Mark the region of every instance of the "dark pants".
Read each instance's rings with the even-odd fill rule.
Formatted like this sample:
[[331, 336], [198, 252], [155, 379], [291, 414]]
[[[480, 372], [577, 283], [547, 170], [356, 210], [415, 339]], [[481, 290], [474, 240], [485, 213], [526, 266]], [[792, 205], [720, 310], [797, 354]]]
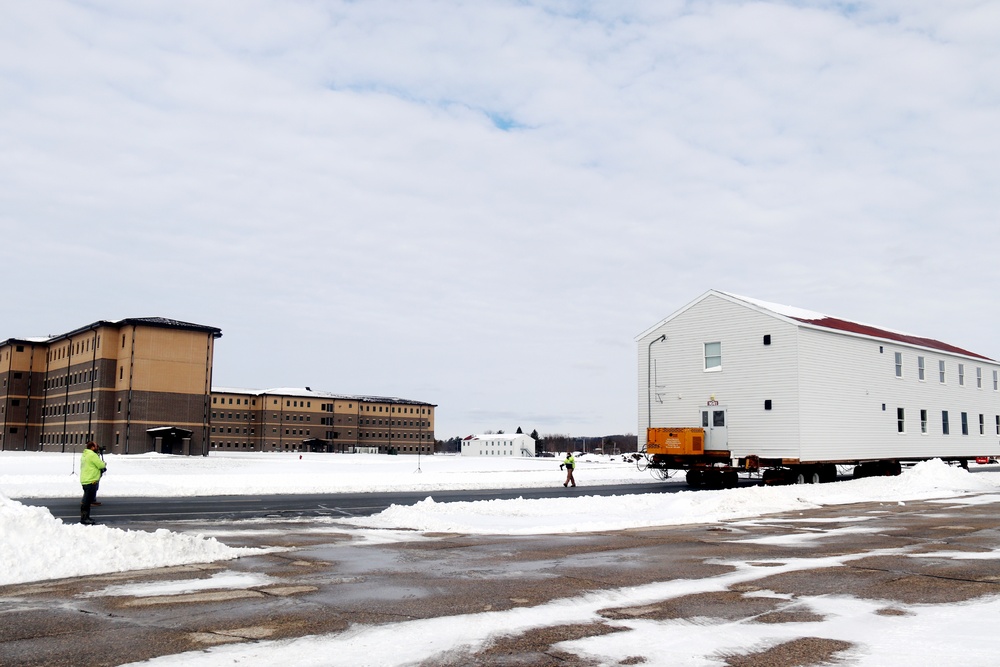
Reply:
[[89, 518], [91, 505], [96, 499], [98, 488], [98, 481], [90, 484], [82, 485], [83, 491], [83, 496], [81, 502], [81, 518]]

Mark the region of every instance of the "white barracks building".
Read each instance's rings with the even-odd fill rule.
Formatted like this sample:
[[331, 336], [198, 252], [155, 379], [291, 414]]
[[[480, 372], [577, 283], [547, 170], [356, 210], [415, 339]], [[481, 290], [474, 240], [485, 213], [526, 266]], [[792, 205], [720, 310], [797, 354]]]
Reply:
[[990, 358], [941, 342], [711, 290], [637, 336], [639, 446], [645, 445], [647, 427], [705, 427], [705, 449], [729, 449], [734, 458], [751, 455], [794, 463], [819, 462], [853, 462], [882, 459], [969, 458], [1000, 455], [1000, 364]]
[[494, 456], [517, 457], [535, 457], [535, 439], [525, 434], [482, 434], [480, 435], [470, 435], [462, 440], [461, 456]]

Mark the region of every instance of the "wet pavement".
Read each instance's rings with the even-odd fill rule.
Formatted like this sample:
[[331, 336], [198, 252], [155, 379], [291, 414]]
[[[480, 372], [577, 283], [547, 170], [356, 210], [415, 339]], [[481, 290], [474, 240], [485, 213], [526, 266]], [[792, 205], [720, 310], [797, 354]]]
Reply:
[[[741, 561], [765, 568], [794, 558], [813, 559], [817, 565], [734, 581], [722, 589], [601, 610], [602, 619], [752, 619], [757, 623], [800, 623], [815, 620], [813, 612], [796, 605], [796, 598], [834, 593], [881, 601], [880, 615], [906, 614], [900, 607], [914, 603], [943, 604], [1000, 594], [1000, 559], [911, 558], [911, 554], [956, 551], [986, 552], [1000, 549], [1000, 503], [969, 504], [931, 501], [840, 506], [713, 524], [572, 535], [510, 537], [437, 534], [361, 532], [331, 523], [298, 520], [223, 524], [181, 522], [132, 525], [139, 530], [167, 529], [213, 536], [232, 546], [280, 546], [286, 550], [231, 561], [0, 587], [0, 665], [115, 665], [227, 643], [340, 632], [355, 624], [391, 624], [410, 620], [534, 606], [583, 593], [675, 580], [702, 580], [734, 572]], [[547, 627], [500, 639], [475, 653], [448, 656], [429, 665], [592, 665], [553, 646], [561, 641], [617, 632], [611, 623], [595, 622]], [[735, 667], [810, 665], [834, 661], [851, 644], [802, 636], [763, 652], [728, 656], [724, 662]], [[186, 580], [196, 583], [187, 593], [136, 595], [134, 586]], [[241, 586], [212, 586], [224, 576], [248, 582]], [[821, 559], [855, 557], [832, 568]], [[643, 664], [639, 657], [618, 664]], [[754, 591], [771, 591], [767, 597], [753, 596]]]

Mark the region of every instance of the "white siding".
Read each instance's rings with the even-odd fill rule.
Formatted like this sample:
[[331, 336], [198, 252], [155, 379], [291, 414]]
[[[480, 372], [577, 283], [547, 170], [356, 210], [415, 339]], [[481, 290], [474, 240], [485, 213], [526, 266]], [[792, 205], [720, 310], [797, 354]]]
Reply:
[[463, 440], [461, 451], [462, 456], [490, 456], [521, 457], [534, 456], [535, 446], [535, 441], [530, 435], [522, 434], [489, 434], [474, 436], [470, 439]]
[[[796, 447], [799, 439], [798, 425], [797, 326], [717, 295], [710, 295], [648, 332], [638, 342], [639, 443], [644, 444], [648, 421], [647, 404], [652, 403], [652, 426], [700, 426], [700, 411], [712, 397], [727, 411], [729, 449], [737, 456], [753, 453], [763, 456], [774, 456]], [[722, 343], [722, 371], [709, 372], [704, 371], [704, 343], [717, 341]], [[652, 365], [647, 367], [649, 344], [665, 333], [668, 339], [652, 344]], [[647, 374], [650, 370], [652, 398], [647, 400]], [[764, 335], [771, 335], [771, 345], [763, 345]], [[765, 400], [772, 400], [772, 410], [764, 410]]]
[[[728, 447], [735, 457], [749, 455], [802, 461], [852, 461], [869, 459], [1000, 456], [1000, 438], [996, 426], [1000, 408], [1000, 392], [993, 389], [993, 373], [1000, 370], [1000, 364], [926, 349], [886, 340], [873, 339], [799, 324], [775, 313], [727, 295], [710, 292], [646, 332], [637, 341], [638, 432], [640, 445], [645, 444], [647, 427], [701, 426], [700, 411], [712, 398], [727, 411]], [[710, 373], [704, 370], [704, 343], [722, 343], [722, 370]], [[947, 384], [938, 381], [938, 362], [944, 360], [947, 371]], [[925, 380], [918, 380], [917, 356], [925, 358]], [[904, 433], [897, 432], [897, 408], [904, 408]], [[942, 413], [949, 411], [950, 435], [942, 434]], [[927, 434], [920, 429], [920, 410], [927, 410]], [[895, 353], [902, 355], [902, 377], [896, 377]], [[965, 384], [958, 385], [958, 363], [965, 364]], [[962, 435], [961, 412], [968, 413], [968, 435]], [[977, 386], [977, 368], [982, 368], [982, 386]], [[771, 337], [771, 345], [763, 345], [764, 334]], [[764, 410], [764, 401], [771, 400], [771, 410]], [[984, 434], [980, 434], [980, 414], [984, 422]]]
[[[1000, 439], [996, 434], [995, 418], [1000, 412], [1000, 394], [992, 390], [992, 373], [997, 364], [908, 346], [890, 341], [872, 340], [803, 328], [801, 337], [803, 460], [841, 460], [889, 458], [967, 457], [1000, 453]], [[920, 381], [917, 375], [917, 356], [925, 358], [925, 381]], [[948, 382], [941, 385], [938, 376], [938, 363], [945, 360]], [[895, 376], [895, 352], [902, 353], [903, 377]], [[949, 411], [950, 435], [942, 434], [942, 410]], [[920, 409], [928, 412], [927, 434], [920, 433]], [[904, 408], [904, 434], [897, 431], [897, 408]], [[958, 363], [965, 364], [965, 386], [958, 385]], [[962, 435], [961, 412], [968, 414], [969, 435]], [[983, 368], [983, 388], [976, 387], [976, 367]], [[979, 414], [984, 415], [985, 433], [979, 434]]]

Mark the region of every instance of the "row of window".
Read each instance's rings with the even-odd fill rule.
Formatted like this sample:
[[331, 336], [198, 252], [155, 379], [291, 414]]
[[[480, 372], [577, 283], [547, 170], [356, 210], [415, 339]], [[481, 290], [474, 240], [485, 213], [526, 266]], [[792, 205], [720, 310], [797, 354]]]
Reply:
[[[367, 412], [383, 412], [384, 407], [386, 412], [416, 414], [415, 408], [411, 407], [372, 405], [358, 406]], [[311, 401], [286, 399], [286, 407], [301, 408], [311, 408]], [[235, 404], [238, 405], [242, 404], [247, 405], [256, 405], [256, 400], [248, 398], [235, 398]], [[334, 412], [334, 403], [325, 403], [320, 406], [321, 411]], [[213, 404], [226, 403], [227, 399], [226, 397], [213, 396]], [[228, 404], [234, 404], [234, 397], [228, 397]], [[353, 409], [353, 403], [349, 403], [346, 409]], [[424, 408], [420, 408], [419, 414], [426, 414]], [[278, 399], [274, 399], [273, 404], [278, 406]]]
[[[430, 423], [426, 420], [398, 420], [364, 419], [359, 422], [368, 425], [380, 425], [419, 428], [430, 428]], [[244, 421], [249, 417], [250, 420], [256, 420], [256, 415], [252, 413], [235, 413], [213, 412], [211, 414], [213, 420], [218, 419], [234, 419]], [[285, 421], [300, 421], [311, 422], [311, 415], [289, 415], [285, 414]], [[320, 419], [322, 425], [334, 425], [333, 418], [328, 418], [324, 417]], [[275, 420], [279, 419], [279, 414], [272, 414]], [[347, 423], [351, 423], [350, 416]], [[338, 422], [342, 421], [338, 418]]]
[[97, 370], [68, 374], [50, 378], [45, 380], [45, 389], [50, 390], [83, 383], [92, 383], [97, 381], [99, 375]]
[[[95, 412], [96, 408], [96, 402], [91, 401], [57, 405], [48, 405], [43, 408], [43, 416], [49, 417], [52, 416], [58, 416], [74, 414], [91, 414]], [[11, 403], [16, 405], [20, 402], [15, 399]]]
[[[226, 404], [226, 397], [213, 396], [212, 401], [213, 404]], [[236, 398], [234, 403], [237, 405], [245, 404], [246, 405], [251, 405], [251, 399], [246, 399]], [[233, 405], [234, 398], [230, 397], [228, 399], [228, 404]], [[252, 405], [256, 405], [256, 400], [252, 398]]]
[[[951, 429], [951, 419], [949, 411], [945, 410], [941, 412], [940, 426], [943, 435], [950, 435]], [[897, 407], [897, 432], [906, 434], [906, 410], [902, 407]], [[920, 434], [928, 434], [928, 421], [929, 415], [927, 409], [919, 409]], [[962, 435], [970, 435], [970, 424], [969, 413], [960, 411], [960, 426]], [[986, 435], [987, 423], [987, 417], [983, 414], [978, 414], [978, 435]], [[1000, 415], [994, 415], [994, 426], [996, 435], [1000, 435]]]
[[44, 444], [61, 444], [65, 442], [67, 444], [83, 444], [93, 439], [93, 435], [89, 433], [84, 433], [80, 432], [63, 434], [61, 432], [57, 433], [43, 434], [40, 441]]
[[[234, 433], [234, 427], [218, 427], [214, 426], [210, 428], [212, 433]], [[248, 428], [243, 428], [242, 431], [243, 435], [248, 433]], [[250, 428], [249, 431], [250, 434], [254, 434], [256, 429]], [[235, 433], [240, 434], [240, 428], [236, 426]]]
[[[100, 349], [100, 335], [97, 335], [92, 349], [91, 344], [91, 338], [87, 338], [82, 341], [72, 342], [54, 349], [50, 349], [47, 353], [47, 360], [51, 362], [72, 355], [76, 355], [94, 350]], [[18, 346], [17, 352], [23, 351], [23, 346]]]
[[[256, 446], [253, 442], [227, 441], [216, 441], [214, 440], [210, 442], [210, 448], [217, 449], [240, 449], [255, 450]], [[300, 446], [294, 443], [284, 443], [282, 446], [277, 443], [269, 443], [268, 445], [272, 451], [281, 449], [288, 450], [298, 450]], [[399, 447], [399, 451], [415, 452], [418, 451], [430, 451], [430, 447], [426, 445], [420, 445], [418, 446], [407, 446]]]
[[[904, 378], [903, 352], [894, 352], [894, 359], [895, 377]], [[925, 357], [917, 355], [917, 380], [926, 381], [927, 370]], [[947, 366], [945, 360], [938, 360], [938, 366], [937, 371], [939, 384], [947, 384]], [[957, 381], [959, 386], [966, 386], [966, 364], [959, 362], [957, 366]], [[983, 389], [984, 377], [983, 368], [976, 365], [974, 375], [976, 388]], [[1000, 392], [1000, 371], [992, 369], [992, 389]]]
[[[366, 412], [384, 412], [392, 413], [407, 414], [430, 414], [429, 409], [421, 408], [416, 412], [417, 408], [409, 407], [373, 405], [359, 405], [360, 410]], [[311, 401], [290, 399], [286, 399], [286, 407], [311, 409]], [[256, 400], [249, 398], [228, 397], [228, 403], [238, 405], [256, 405]], [[324, 403], [319, 406], [322, 411], [333, 412], [335, 403]], [[212, 404], [226, 404], [227, 397], [213, 396]], [[353, 403], [348, 403], [347, 409], [353, 409]], [[278, 405], [278, 399], [273, 399], [273, 405]]]

